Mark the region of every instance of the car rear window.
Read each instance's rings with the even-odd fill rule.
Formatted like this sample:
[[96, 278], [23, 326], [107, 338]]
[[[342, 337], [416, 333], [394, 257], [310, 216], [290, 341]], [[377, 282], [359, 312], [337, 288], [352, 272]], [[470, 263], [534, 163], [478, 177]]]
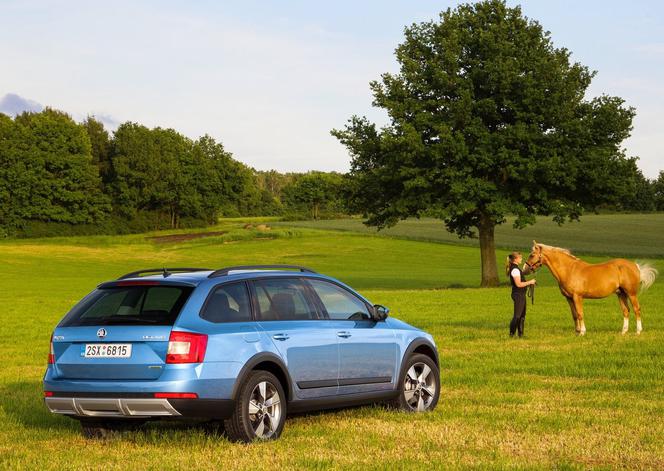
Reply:
[[85, 298], [76, 306], [70, 312], [62, 321], [61, 326], [66, 327], [95, 325], [172, 325], [175, 321], [186, 301], [194, 288], [181, 286], [128, 286], [97, 289]]

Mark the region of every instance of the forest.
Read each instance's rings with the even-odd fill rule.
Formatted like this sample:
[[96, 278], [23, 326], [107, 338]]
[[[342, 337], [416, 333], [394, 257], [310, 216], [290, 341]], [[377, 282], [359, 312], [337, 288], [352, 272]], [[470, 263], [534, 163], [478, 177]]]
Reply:
[[0, 113], [0, 235], [6, 237], [133, 233], [160, 229], [198, 227], [215, 223], [219, 217], [252, 216], [281, 216], [288, 219], [327, 218], [339, 216], [345, 212], [342, 201], [343, 175], [331, 172], [283, 173], [274, 170], [258, 171], [240, 162], [219, 142], [207, 135], [193, 140], [173, 129], [151, 128], [132, 122], [122, 123], [113, 134], [92, 116], [80, 124], [63, 112], [48, 108], [40, 112], [25, 112], [13, 118]]

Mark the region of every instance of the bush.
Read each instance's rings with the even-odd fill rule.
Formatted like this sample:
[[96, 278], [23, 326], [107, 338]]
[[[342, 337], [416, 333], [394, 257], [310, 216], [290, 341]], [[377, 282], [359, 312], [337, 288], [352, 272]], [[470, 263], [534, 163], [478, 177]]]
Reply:
[[[12, 230], [0, 228], [0, 237], [34, 238], [101, 235], [118, 235], [148, 232], [170, 228], [170, 218], [162, 213], [145, 211], [137, 213], [131, 220], [116, 214], [111, 215], [101, 222], [96, 224], [73, 224], [48, 221], [24, 221], [19, 228]], [[180, 220], [180, 228], [185, 229], [203, 227], [208, 225], [205, 220], [194, 218], [185, 217]]]

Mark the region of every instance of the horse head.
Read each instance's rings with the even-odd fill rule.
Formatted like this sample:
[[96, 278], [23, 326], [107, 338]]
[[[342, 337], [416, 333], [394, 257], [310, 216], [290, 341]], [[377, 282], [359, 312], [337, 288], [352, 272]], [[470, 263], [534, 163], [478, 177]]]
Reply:
[[543, 265], [542, 245], [533, 240], [533, 246], [527, 260], [524, 262], [525, 268], [524, 273], [526, 274], [534, 272], [538, 269]]

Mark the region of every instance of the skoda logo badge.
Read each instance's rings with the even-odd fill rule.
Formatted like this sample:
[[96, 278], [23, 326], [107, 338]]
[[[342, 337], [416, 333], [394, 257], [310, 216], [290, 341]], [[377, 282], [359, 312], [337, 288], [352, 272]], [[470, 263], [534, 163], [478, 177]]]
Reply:
[[106, 329], [102, 328], [100, 328], [97, 332], [97, 335], [100, 339], [104, 339], [102, 338], [106, 337], [107, 333]]

